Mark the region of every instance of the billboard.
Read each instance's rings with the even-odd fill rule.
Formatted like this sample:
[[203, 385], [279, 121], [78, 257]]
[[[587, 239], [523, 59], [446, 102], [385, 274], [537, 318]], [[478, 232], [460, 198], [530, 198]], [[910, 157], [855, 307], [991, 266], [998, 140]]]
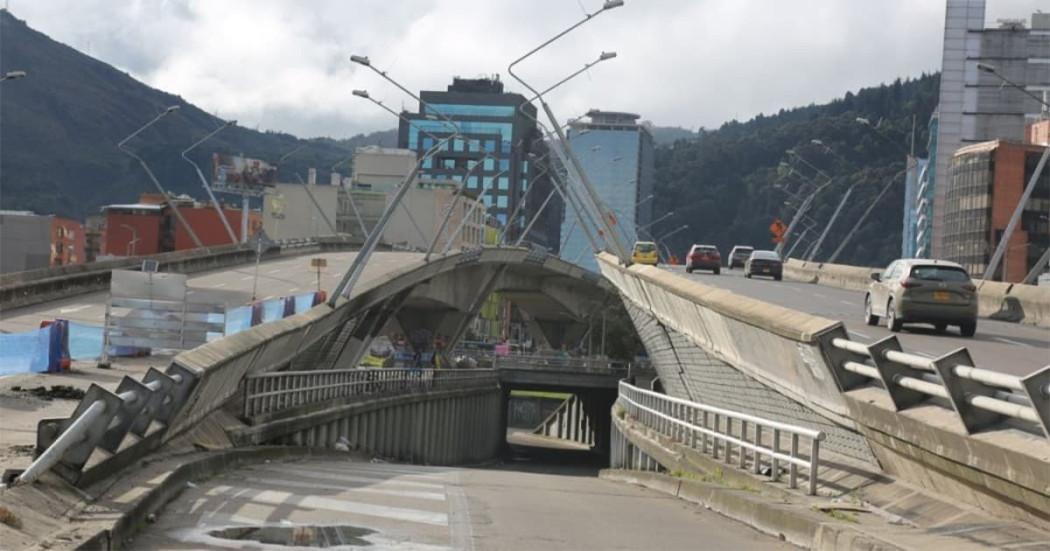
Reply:
[[213, 183], [218, 188], [239, 188], [258, 189], [264, 187], [271, 187], [277, 185], [277, 168], [261, 160], [233, 155], [226, 155], [215, 153], [213, 157]]

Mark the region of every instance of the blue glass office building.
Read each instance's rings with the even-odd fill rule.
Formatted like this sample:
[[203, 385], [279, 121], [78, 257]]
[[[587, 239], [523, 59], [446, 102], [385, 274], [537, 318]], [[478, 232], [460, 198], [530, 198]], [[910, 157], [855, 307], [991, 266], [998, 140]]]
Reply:
[[[652, 219], [652, 200], [645, 200], [653, 193], [654, 173], [654, 147], [652, 135], [646, 126], [637, 123], [638, 114], [592, 110], [585, 117], [571, 123], [568, 136], [571, 145], [596, 191], [606, 205], [616, 216], [621, 239], [629, 248], [638, 239], [636, 227], [647, 225]], [[595, 271], [599, 270], [585, 233], [580, 229], [572, 209], [566, 207], [560, 234], [564, 240], [561, 251], [561, 258]], [[652, 239], [648, 234], [643, 234], [642, 239]]]
[[[446, 91], [421, 91], [420, 97], [425, 105], [420, 105], [418, 112], [405, 113], [399, 128], [399, 147], [416, 151], [420, 157], [442, 139], [454, 133], [453, 124], [462, 136], [445, 143], [437, 154], [425, 160], [419, 178], [463, 182], [467, 189], [483, 196], [489, 215], [502, 226], [508, 226], [509, 241], [516, 239], [551, 190], [551, 183], [542, 165], [545, 149], [535, 122], [536, 108], [530, 104], [519, 110], [525, 99], [523, 95], [504, 92], [502, 83], [497, 76], [492, 78], [470, 79], [455, 78]], [[557, 252], [558, 248], [562, 201], [555, 196], [525, 239]], [[516, 212], [515, 220], [509, 219]], [[539, 159], [541, 164], [533, 165]]]

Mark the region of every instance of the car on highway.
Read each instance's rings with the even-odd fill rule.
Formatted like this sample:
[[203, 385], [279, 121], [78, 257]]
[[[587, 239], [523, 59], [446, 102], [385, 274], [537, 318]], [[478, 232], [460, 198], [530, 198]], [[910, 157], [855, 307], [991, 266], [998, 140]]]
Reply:
[[754, 249], [750, 246], [737, 245], [733, 247], [730, 253], [727, 265], [727, 267], [731, 270], [738, 266], [741, 267], [745, 266], [747, 260]]
[[685, 268], [687, 273], [691, 273], [695, 270], [710, 270], [716, 275], [720, 273], [721, 263], [721, 258], [720, 253], [716, 246], [700, 244], [693, 244], [686, 257], [686, 263]]
[[782, 278], [783, 267], [781, 258], [776, 252], [767, 250], [758, 250], [751, 252], [744, 265], [744, 278], [751, 278], [754, 276], [766, 276], [771, 277], [779, 282]]
[[659, 264], [659, 256], [656, 244], [650, 241], [639, 241], [634, 244], [632, 255], [632, 263], [642, 264], [646, 264], [655, 266]]
[[963, 336], [970, 337], [976, 333], [978, 305], [976, 287], [966, 270], [958, 264], [949, 261], [922, 259], [897, 259], [883, 271], [870, 274], [872, 279], [865, 297], [865, 320], [868, 325], [876, 325], [882, 320], [890, 331], [898, 332], [904, 324], [921, 323], [932, 324], [938, 332], [943, 331], [950, 325], [958, 326]]

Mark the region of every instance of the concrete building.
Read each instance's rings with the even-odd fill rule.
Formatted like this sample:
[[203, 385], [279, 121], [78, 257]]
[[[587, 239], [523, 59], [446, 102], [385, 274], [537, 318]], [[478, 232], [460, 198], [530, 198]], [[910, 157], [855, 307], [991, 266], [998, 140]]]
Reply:
[[[967, 146], [958, 150], [952, 160], [952, 180], [945, 202], [944, 251], [943, 258], [960, 263], [973, 275], [980, 276], [984, 272], [1009, 220], [1013, 213], [1045, 147], [1015, 141], [995, 140]], [[1044, 169], [1023, 212], [1020, 223], [1011, 236], [996, 279], [1013, 282], [1021, 281], [1050, 244], [1050, 171]]]
[[978, 69], [978, 63], [994, 66], [999, 74], [1037, 94], [1050, 92], [1050, 14], [1033, 14], [1030, 29], [1021, 21], [1000, 21], [998, 28], [985, 28], [985, 0], [947, 0], [946, 18], [939, 99], [939, 123], [935, 161], [931, 256], [943, 257], [945, 253], [946, 198], [951, 184], [950, 165], [956, 150], [965, 145], [997, 139], [1022, 140], [1025, 125], [1039, 117], [1042, 107], [1037, 101], [1011, 86], [1003, 86], [999, 77]]
[[49, 267], [51, 258], [51, 239], [52, 217], [27, 211], [0, 210], [0, 273], [17, 272]]
[[279, 183], [265, 196], [262, 217], [262, 229], [269, 238], [273, 240], [307, 238], [329, 235], [333, 233], [325, 219], [336, 225], [340, 188], [328, 185], [292, 184]]
[[[418, 112], [403, 114], [409, 120], [400, 122], [398, 146], [414, 151], [421, 156], [438, 142], [454, 132], [452, 125], [465, 137], [448, 142], [433, 158], [425, 160], [420, 175], [422, 179], [445, 180], [465, 183], [466, 190], [483, 197], [489, 213], [502, 225], [509, 225], [509, 237], [515, 240], [551, 190], [551, 182], [545, 171], [534, 165], [535, 159], [543, 158], [546, 151], [535, 122], [536, 110], [521, 94], [504, 92], [503, 84], [497, 76], [491, 78], [469, 79], [455, 78], [446, 91], [421, 91], [420, 97], [434, 112], [430, 112], [420, 104]], [[554, 251], [558, 248], [561, 201], [554, 198], [526, 239]], [[513, 220], [509, 219], [516, 209], [519, 215]], [[517, 209], [524, 200], [524, 208]]]
[[[570, 124], [569, 141], [597, 193], [616, 216], [621, 230], [621, 237], [629, 246], [639, 238], [636, 228], [647, 225], [652, 219], [652, 201], [644, 200], [653, 192], [654, 178], [654, 147], [652, 135], [646, 125], [637, 123], [638, 115], [630, 113], [590, 110], [585, 117]], [[580, 265], [597, 272], [597, 265], [585, 236], [571, 210], [566, 210], [562, 223], [561, 234], [566, 238], [560, 253], [562, 258]], [[660, 228], [649, 228], [659, 236]], [[651, 239], [652, 235], [646, 234], [642, 238]]]
[[51, 243], [50, 266], [57, 266], [77, 264], [86, 262], [85, 256], [86, 238], [84, 226], [75, 220], [54, 216], [51, 225]]
[[[100, 254], [108, 256], [126, 256], [147, 255], [195, 248], [195, 244], [189, 234], [160, 194], [143, 193], [137, 203], [107, 205], [101, 209], [104, 217]], [[212, 205], [196, 202], [187, 196], [170, 198], [204, 246], [230, 245], [230, 238], [217, 213]], [[237, 238], [241, 227], [241, 210], [233, 207], [224, 207], [224, 213]], [[259, 212], [250, 212], [249, 217], [249, 237], [260, 230], [262, 223]]]
[[354, 188], [359, 189], [385, 192], [393, 190], [411, 171], [417, 163], [416, 152], [408, 149], [386, 148], [375, 146], [367, 146], [355, 149], [353, 160], [352, 180]]

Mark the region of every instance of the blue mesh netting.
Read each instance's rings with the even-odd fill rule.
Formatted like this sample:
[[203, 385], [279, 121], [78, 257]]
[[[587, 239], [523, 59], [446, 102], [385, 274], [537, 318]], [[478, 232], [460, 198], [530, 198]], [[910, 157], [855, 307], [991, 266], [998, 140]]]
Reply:
[[225, 334], [230, 335], [249, 329], [251, 327], [252, 315], [252, 306], [245, 306], [232, 309], [226, 311]]
[[262, 310], [262, 323], [270, 322], [282, 319], [284, 315], [285, 302], [283, 298], [278, 298], [261, 302]]
[[293, 296], [295, 305], [294, 312], [296, 314], [302, 313], [312, 308], [315, 295], [312, 291], [311, 293], [297, 295]]
[[103, 339], [103, 328], [100, 326], [92, 326], [69, 321], [69, 351], [70, 357], [74, 360], [91, 360], [98, 359], [101, 355]]
[[22, 333], [0, 334], [0, 375], [9, 375], [19, 373], [38, 372], [44, 372], [48, 371], [49, 357], [48, 353], [52, 327], [43, 328]]

